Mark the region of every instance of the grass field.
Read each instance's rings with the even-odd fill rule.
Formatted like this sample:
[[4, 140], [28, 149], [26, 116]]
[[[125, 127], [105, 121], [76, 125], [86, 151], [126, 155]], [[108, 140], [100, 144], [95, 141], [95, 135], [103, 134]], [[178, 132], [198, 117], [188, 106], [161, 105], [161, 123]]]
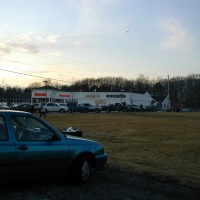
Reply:
[[123, 171], [128, 171], [137, 174], [147, 174], [150, 176], [155, 176], [161, 179], [168, 179], [177, 181], [185, 185], [190, 186], [200, 187], [200, 113], [178, 113], [156, 112], [154, 113], [109, 113], [91, 114], [93, 113], [83, 114], [78, 113], [70, 114], [62, 114], [48, 113], [46, 120], [60, 130], [70, 126], [84, 130], [84, 137], [97, 140], [103, 143], [108, 154], [108, 160], [107, 165]]

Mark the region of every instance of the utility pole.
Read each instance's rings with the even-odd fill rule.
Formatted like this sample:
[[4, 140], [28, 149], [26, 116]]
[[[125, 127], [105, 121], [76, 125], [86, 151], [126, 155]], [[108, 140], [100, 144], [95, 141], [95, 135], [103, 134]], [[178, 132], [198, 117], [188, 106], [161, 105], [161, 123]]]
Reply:
[[168, 76], [168, 95], [167, 93], [168, 101], [168, 106], [167, 106], [169, 110], [169, 74]]
[[46, 92], [45, 99], [45, 103], [47, 99], [47, 85], [48, 81], [46, 80], [42, 82], [46, 83], [45, 84]]
[[120, 98], [120, 102], [122, 105], [122, 101], [124, 89], [119, 90], [121, 91]]

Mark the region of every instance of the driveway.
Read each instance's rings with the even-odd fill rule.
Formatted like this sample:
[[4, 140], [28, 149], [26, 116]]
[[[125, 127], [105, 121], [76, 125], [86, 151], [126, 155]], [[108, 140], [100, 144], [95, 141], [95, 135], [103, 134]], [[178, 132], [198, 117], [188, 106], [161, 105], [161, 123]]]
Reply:
[[17, 183], [1, 185], [0, 190], [0, 199], [13, 200], [36, 200], [64, 200], [68, 199], [73, 200], [200, 200], [200, 193], [197, 188], [190, 188], [171, 181], [160, 181], [156, 178], [145, 176], [139, 176], [126, 172], [122, 172], [116, 169], [107, 166], [104, 170], [92, 175], [88, 183], [81, 185], [75, 185], [68, 182], [64, 182], [63, 180], [51, 180], [29, 181]]

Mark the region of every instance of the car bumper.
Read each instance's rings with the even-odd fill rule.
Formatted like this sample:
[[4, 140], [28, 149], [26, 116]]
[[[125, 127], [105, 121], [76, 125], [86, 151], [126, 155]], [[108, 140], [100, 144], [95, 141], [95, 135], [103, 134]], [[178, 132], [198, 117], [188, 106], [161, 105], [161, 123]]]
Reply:
[[107, 156], [108, 158], [107, 154], [103, 154], [96, 156], [96, 170], [99, 170], [103, 169], [104, 166], [107, 161]]

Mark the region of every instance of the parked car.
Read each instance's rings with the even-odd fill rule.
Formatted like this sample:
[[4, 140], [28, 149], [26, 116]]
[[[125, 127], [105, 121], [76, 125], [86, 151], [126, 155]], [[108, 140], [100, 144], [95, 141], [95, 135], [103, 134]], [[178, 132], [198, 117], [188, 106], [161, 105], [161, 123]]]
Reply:
[[115, 111], [120, 111], [118, 112], [123, 111], [125, 111], [123, 112], [127, 111], [128, 108], [127, 105], [124, 105], [120, 103], [114, 103], [116, 104], [103, 105], [102, 107], [102, 111], [108, 112]]
[[16, 108], [19, 104], [20, 106], [20, 103], [11, 103], [10, 109], [11, 107], [12, 110], [16, 110]]
[[0, 110], [8, 110], [9, 108], [9, 107], [5, 105], [1, 105], [0, 103]]
[[14, 109], [12, 110], [17, 110], [21, 111], [32, 112], [32, 113], [36, 111], [35, 107], [33, 107], [35, 106], [29, 103], [21, 103], [23, 104], [18, 104], [12, 108]]
[[96, 112], [97, 113], [101, 112], [101, 107], [92, 105], [93, 104], [87, 103], [83, 103], [79, 105], [82, 107], [84, 112]]
[[68, 107], [68, 103], [59, 103], [59, 105], [63, 106]]
[[49, 102], [48, 104], [47, 102], [44, 106], [44, 107], [47, 113], [48, 112], [62, 112], [63, 113], [68, 112], [68, 107], [64, 106], [61, 106], [61, 105], [57, 103]]
[[134, 105], [129, 105], [128, 108], [128, 110], [135, 112], [140, 112], [141, 111], [140, 106], [136, 105], [132, 104]]
[[85, 112], [84, 106], [83, 108], [80, 104], [72, 104], [68, 105], [69, 110], [67, 111], [71, 113], [76, 112], [81, 112], [81, 113]]
[[0, 182], [9, 181], [15, 179], [26, 179], [44, 177], [66, 177], [67, 175], [74, 181], [82, 183], [86, 182], [89, 178], [92, 168], [99, 170], [103, 168], [107, 160], [107, 154], [104, 153], [104, 148], [102, 144], [98, 142], [78, 137], [66, 135], [63, 134], [58, 131], [52, 126], [37, 116], [27, 112], [8, 110], [9, 111], [0, 111], [0, 178], [1, 176]]

